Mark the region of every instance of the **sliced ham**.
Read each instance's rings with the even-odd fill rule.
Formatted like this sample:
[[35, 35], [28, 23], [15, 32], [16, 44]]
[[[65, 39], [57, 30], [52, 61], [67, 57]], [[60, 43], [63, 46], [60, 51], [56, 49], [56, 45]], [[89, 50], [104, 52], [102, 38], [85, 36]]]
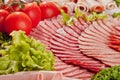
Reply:
[[59, 7], [62, 9], [66, 12], [70, 14], [73, 13], [76, 5], [74, 2], [66, 2], [68, 3], [64, 3]]
[[117, 6], [115, 2], [116, 1], [110, 0], [97, 0], [104, 6], [105, 10], [110, 10], [116, 8]]
[[[64, 39], [60, 39], [57, 37], [53, 36], [51, 40], [50, 41], [51, 43], [50, 48], [51, 46], [51, 51], [55, 54], [57, 55], [54, 55], [60, 58], [60, 59], [66, 62], [70, 61], [72, 64], [81, 66], [82, 67], [86, 68], [90, 70], [97, 71], [99, 71], [104, 65], [100, 63], [100, 62], [95, 60], [91, 58], [89, 58], [81, 54], [80, 49], [79, 51], [78, 47], [79, 49], [78, 44], [70, 43], [66, 41], [62, 40]], [[72, 35], [74, 38], [73, 34], [74, 36], [73, 32], [74, 33], [77, 35], [78, 35], [74, 30], [73, 31], [71, 27], [69, 32], [67, 31], [69, 27], [66, 27], [66, 25], [63, 29], [67, 28], [66, 29], [66, 34]], [[76, 61], [78, 61], [78, 63], [74, 63], [73, 60]], [[80, 57], [74, 57], [75, 54], [76, 56], [76, 54]], [[92, 62], [94, 63], [90, 63], [90, 61]], [[71, 55], [73, 56], [68, 56]], [[90, 66], [92, 67], [87, 67]], [[77, 40], [77, 37], [76, 38]], [[81, 55], [78, 55], [79, 54]], [[96, 67], [98, 68], [95, 68]]]
[[62, 27], [64, 25], [62, 19], [63, 18], [62, 15], [58, 15], [56, 21], [57, 19], [57, 21]]
[[78, 44], [77, 40], [73, 40], [69, 37], [67, 35], [61, 34], [56, 33], [55, 35], [54, 33], [54, 36], [64, 40], [71, 43]]
[[[65, 64], [61, 65], [59, 65], [60, 68], [64, 66], [63, 65], [65, 65], [69, 67], [70, 68], [62, 69], [58, 69], [58, 71], [62, 72], [64, 76], [68, 77], [75, 78], [82, 80], [86, 80], [91, 78], [90, 77], [94, 74], [90, 72], [89, 72], [85, 69], [79, 68], [79, 67], [67, 64], [62, 61], [57, 57], [55, 57], [55, 60], [57, 64], [61, 63], [59, 64], [63, 63]], [[87, 77], [87, 79], [83, 79], [86, 78], [86, 74], [87, 75], [90, 75], [88, 76]], [[56, 66], [55, 65], [55, 67], [56, 67]]]
[[77, 41], [77, 39], [71, 35], [67, 33], [64, 29], [65, 28], [61, 28], [57, 30], [57, 33], [65, 36], [69, 39], [73, 41]]
[[104, 8], [103, 5], [98, 2], [94, 0], [86, 0], [86, 2], [90, 9], [90, 11], [99, 12], [103, 12]]
[[55, 26], [50, 19], [45, 19], [44, 21], [46, 25], [50, 28], [55, 31], [59, 28]]
[[[79, 35], [72, 29], [69, 27], [65, 26], [63, 27], [65, 31], [65, 32], [72, 36], [76, 38], [78, 38]], [[74, 27], [75, 27], [75, 26], [74, 25]]]
[[[100, 35], [104, 38], [107, 38], [105, 37], [109, 35], [107, 30], [106, 30], [108, 27], [105, 27], [105, 25], [101, 23], [99, 24], [96, 22], [102, 22], [100, 20], [98, 21], [93, 21], [93, 26], [96, 30], [93, 31]], [[103, 28], [98, 28], [100, 27], [102, 27]], [[98, 26], [99, 26], [99, 27], [98, 27]], [[106, 28], [106, 29], [105, 29], [105, 28]]]
[[86, 12], [90, 11], [89, 10], [87, 3], [86, 5], [86, 0], [78, 0], [76, 7], [80, 10], [79, 11]]
[[[54, 34], [55, 33], [54, 29], [50, 28], [49, 26], [45, 24], [45, 21], [40, 21], [39, 25], [40, 25], [41, 28], [46, 30], [49, 34]], [[49, 25], [50, 25], [50, 24], [49, 23]]]
[[2, 75], [0, 76], [0, 80], [44, 80], [44, 78], [42, 74], [37, 72], [21, 72], [19, 73], [14, 74]]
[[66, 77], [64, 77], [62, 73], [57, 71], [27, 71], [25, 72], [19, 72], [14, 74], [2, 75], [0, 76], [0, 80], [77, 80], [79, 79], [74, 79]]
[[78, 18], [78, 22], [79, 21], [82, 26], [83, 24], [83, 31], [87, 26], [88, 28], [89, 24], [92, 24], [87, 22], [82, 18]]
[[[98, 41], [104, 42], [103, 41], [106, 39], [104, 37], [99, 35], [100, 34], [95, 34], [94, 30], [96, 30], [91, 24], [91, 26], [84, 30], [85, 34], [86, 35], [80, 35], [85, 37], [88, 38], [92, 38]], [[103, 40], [98, 39], [101, 38]], [[96, 38], [97, 35], [98, 38]]]
[[56, 19], [58, 18], [54, 17], [50, 19], [52, 20], [51, 21], [58, 29], [62, 27], [57, 21]]
[[[113, 64], [116, 65], [120, 64], [119, 59], [120, 55], [118, 51], [117, 53], [116, 51], [111, 49], [107, 43], [109, 37], [113, 31], [113, 28], [115, 28], [115, 26], [108, 25], [108, 21], [106, 24], [104, 21], [96, 21], [98, 25], [96, 25], [98, 29], [94, 29], [95, 26], [95, 24], [93, 23], [94, 26], [91, 26], [91, 29], [90, 27], [85, 30], [87, 32], [85, 33], [83, 32], [79, 38], [79, 41], [78, 41], [80, 45], [81, 46], [79, 46], [81, 50], [83, 53], [84, 54], [91, 57], [95, 58], [101, 61], [105, 64], [110, 65], [108, 66], [113, 66]], [[103, 32], [106, 38], [103, 39], [102, 37], [99, 37], [100, 35], [96, 35], [96, 33], [98, 34], [97, 31], [102, 31], [102, 34]], [[93, 38], [87, 38], [87, 36], [94, 36], [94, 41]], [[97, 40], [99, 39], [98, 43], [96, 43], [96, 39]], [[86, 37], [81, 37], [84, 36], [85, 36], [86, 34]], [[89, 34], [93, 33], [92, 34], [92, 35]]]

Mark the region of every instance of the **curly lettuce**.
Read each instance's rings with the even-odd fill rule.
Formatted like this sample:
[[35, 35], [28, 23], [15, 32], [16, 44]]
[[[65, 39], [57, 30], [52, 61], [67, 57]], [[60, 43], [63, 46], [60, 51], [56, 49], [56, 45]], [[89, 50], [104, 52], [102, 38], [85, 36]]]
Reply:
[[7, 45], [7, 47], [3, 49], [0, 50], [0, 54], [2, 54], [2, 57], [0, 57], [0, 74], [6, 74], [13, 73], [21, 71], [25, 71], [38, 70], [53, 70], [54, 66], [54, 57], [52, 53], [47, 51], [44, 45], [38, 41], [32, 38], [30, 38], [26, 35], [25, 35], [23, 31], [14, 31], [10, 34], [12, 38], [11, 43], [12, 44]]
[[112, 66], [114, 67], [107, 68], [102, 70], [92, 77], [91, 80], [120, 80], [120, 66]]

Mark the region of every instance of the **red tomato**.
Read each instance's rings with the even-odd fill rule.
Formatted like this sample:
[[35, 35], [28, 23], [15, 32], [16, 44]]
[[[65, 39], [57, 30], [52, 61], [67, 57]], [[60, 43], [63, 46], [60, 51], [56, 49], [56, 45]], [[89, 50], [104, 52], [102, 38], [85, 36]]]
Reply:
[[0, 12], [0, 32], [4, 32], [4, 21], [7, 16], [8, 16], [9, 12], [5, 10], [1, 9]]
[[30, 17], [29, 19], [29, 15], [28, 17], [25, 13], [21, 12], [14, 12], [10, 14], [6, 17], [5, 22], [5, 32], [9, 34], [14, 30], [22, 30], [26, 32], [26, 34], [29, 34], [32, 28], [32, 23]]
[[60, 15], [60, 10], [59, 9], [54, 3], [50, 2], [41, 2], [43, 3], [39, 3], [41, 4], [39, 5], [42, 12], [42, 19], [51, 18], [58, 15], [59, 13]]
[[24, 11], [30, 18], [32, 22], [32, 26], [35, 27], [36, 27], [39, 22], [41, 19], [41, 11], [39, 7], [36, 2], [32, 2], [34, 3], [27, 3], [25, 6]]

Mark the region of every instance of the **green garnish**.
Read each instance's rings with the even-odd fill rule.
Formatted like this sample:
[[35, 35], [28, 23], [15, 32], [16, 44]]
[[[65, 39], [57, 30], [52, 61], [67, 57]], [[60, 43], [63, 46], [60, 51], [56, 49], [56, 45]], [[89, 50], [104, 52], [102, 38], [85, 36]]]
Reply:
[[114, 67], [107, 68], [102, 70], [92, 77], [91, 80], [120, 80], [120, 66], [112, 66]]
[[93, 15], [86, 15], [85, 18], [86, 21], [92, 21], [96, 20], [96, 17]]
[[105, 13], [100, 13], [102, 14], [98, 14], [97, 18], [100, 19], [106, 19], [107, 18], [107, 14]]
[[76, 18], [81, 17], [83, 16], [83, 12], [80, 12], [78, 8], [75, 8], [75, 16]]
[[30, 38], [26, 35], [25, 35], [23, 31], [14, 31], [10, 34], [12, 38], [11, 42], [12, 43], [6, 46], [8, 47], [4, 47], [6, 48], [0, 50], [0, 54], [2, 54], [2, 57], [0, 57], [0, 74], [4, 74], [13, 73], [21, 71], [25, 71], [38, 70], [53, 70], [54, 64], [54, 57], [52, 53], [47, 51], [46, 50], [45, 46], [43, 44], [36, 40], [32, 38]]
[[120, 17], [120, 12], [116, 12], [111, 15], [114, 17]]
[[117, 6], [119, 6], [120, 4], [120, 0], [113, 0], [116, 2]]
[[99, 19], [103, 19], [107, 18], [107, 14], [105, 13], [99, 13], [93, 12], [93, 13], [89, 15], [85, 15], [85, 20], [88, 21], [93, 21]]
[[73, 16], [72, 18], [69, 14], [65, 13], [62, 9], [61, 12], [61, 13], [63, 17], [62, 21], [65, 25], [69, 26], [73, 25]]

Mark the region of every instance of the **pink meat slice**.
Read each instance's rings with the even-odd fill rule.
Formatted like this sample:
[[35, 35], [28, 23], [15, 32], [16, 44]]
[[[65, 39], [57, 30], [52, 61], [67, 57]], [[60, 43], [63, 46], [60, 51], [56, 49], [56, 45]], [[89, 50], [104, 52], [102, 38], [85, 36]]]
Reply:
[[71, 79], [67, 77], [64, 77], [62, 73], [59, 71], [28, 71], [24, 72], [20, 72], [13, 74], [2, 75], [0, 76], [0, 80], [68, 80], [66, 79], [71, 80], [79, 80], [77, 79]]
[[[55, 57], [55, 62], [56, 60], [55, 66], [55, 68], [58, 67], [57, 65], [56, 67], [56, 63], [58, 65], [60, 62], [60, 64], [63, 63], [62, 65], [59, 65], [59, 67], [61, 69], [56, 68], [58, 69], [56, 70], [62, 72], [64, 76], [72, 78], [82, 79], [83, 80], [85, 78], [86, 78], [87, 75], [90, 75], [87, 77], [88, 78], [84, 80], [90, 79], [90, 77], [94, 74], [90, 72], [85, 69], [75, 66], [68, 64], [65, 63], [57, 57]], [[62, 69], [63, 66], [64, 68], [64, 65], [69, 66], [67, 67]]]
[[[86, 28], [85, 32], [82, 32], [80, 37], [79, 38], [78, 43], [79, 41], [80, 46], [79, 47], [83, 53], [84, 54], [91, 57], [96, 58], [96, 59], [101, 61], [105, 64], [111, 66], [115, 65], [119, 65], [120, 63], [120, 56], [119, 52], [117, 52], [114, 50], [108, 47], [108, 46], [107, 42], [109, 37], [114, 30], [115, 32], [115, 28], [116, 26], [111, 23], [112, 24], [107, 24], [110, 23], [109, 20], [105, 23], [105, 19], [104, 21], [100, 20], [98, 21], [97, 21], [91, 24], [93, 25], [88, 28]], [[98, 32], [102, 32], [106, 38], [102, 39], [104, 38], [99, 36], [101, 35], [98, 35]], [[82, 37], [85, 36], [87, 37]], [[89, 37], [92, 36], [91, 38]], [[94, 35], [94, 39], [93, 37]], [[88, 37], [90, 38], [87, 38]]]
[[76, 41], [78, 40], [69, 34], [67, 34], [67, 32], [63, 29], [65, 28], [59, 28], [57, 31], [58, 34], [63, 36], [71, 40], [72, 41]]
[[[72, 36], [76, 38], [80, 35], [78, 34], [72, 29], [69, 27], [65, 26], [63, 27], [65, 31], [65, 32]], [[75, 27], [75, 26], [74, 25], [74, 27]]]
[[[86, 68], [93, 71], [97, 72], [98, 71], [102, 68], [106, 66], [105, 65], [98, 61], [92, 58], [86, 56], [82, 54], [79, 48], [78, 42], [77, 44], [72, 43], [71, 44], [69, 40], [69, 42], [62, 39], [58, 39], [60, 38], [56, 36], [52, 36], [51, 40], [50, 41], [51, 44], [50, 45], [51, 51], [58, 57], [62, 60], [67, 63], [69, 63], [80, 66], [81, 67]], [[68, 34], [69, 36], [72, 35], [72, 38], [74, 34], [75, 34], [79, 35], [73, 30], [72, 30], [73, 29], [68, 27], [67, 27], [64, 34]], [[67, 33], [68, 28], [70, 29], [69, 33], [68, 31]], [[79, 57], [74, 57], [76, 55]], [[76, 61], [77, 61], [77, 63], [73, 63]], [[62, 34], [64, 33], [60, 33], [58, 34]], [[74, 37], [75, 38], [77, 39], [77, 37]], [[66, 27], [62, 28], [65, 29], [65, 28]], [[71, 55], [73, 56], [70, 56]]]
[[45, 80], [64, 80], [62, 79], [63, 77], [63, 76], [61, 72], [51, 71], [41, 71], [39, 72], [43, 75], [44, 79]]
[[61, 26], [57, 21], [55, 17], [51, 18], [51, 21], [58, 29], [62, 27]]
[[5, 75], [1, 75], [0, 78], [0, 80], [44, 80], [44, 78], [42, 74], [37, 72], [32, 72], [34, 73], [30, 72], [20, 72], [18, 73]]
[[[80, 35], [85, 37], [88, 38], [92, 38], [95, 42], [96, 40], [100, 42], [100, 41], [103, 42], [105, 41], [103, 40], [107, 40], [106, 39], [98, 34], [94, 34], [96, 33], [92, 31], [95, 30], [97, 30], [91, 25], [86, 29], [84, 31], [85, 35]], [[97, 35], [98, 38], [96, 38]], [[101, 39], [102, 40], [99, 39], [100, 37]]]
[[51, 19], [45, 19], [44, 21], [46, 25], [50, 28], [55, 31], [59, 28], [57, 27], [52, 23]]
[[92, 23], [87, 23], [84, 19], [80, 18], [78, 18], [78, 20], [85, 28], [89, 26], [89, 24], [90, 24]]
[[74, 20], [73, 23], [74, 26], [79, 29], [78, 35], [79, 34], [80, 36], [81, 33], [85, 28], [78, 20]]
[[59, 34], [57, 33], [53, 35], [58, 38], [59, 38], [71, 43], [78, 44], [77, 40], [69, 40], [72, 39], [63, 34]]

